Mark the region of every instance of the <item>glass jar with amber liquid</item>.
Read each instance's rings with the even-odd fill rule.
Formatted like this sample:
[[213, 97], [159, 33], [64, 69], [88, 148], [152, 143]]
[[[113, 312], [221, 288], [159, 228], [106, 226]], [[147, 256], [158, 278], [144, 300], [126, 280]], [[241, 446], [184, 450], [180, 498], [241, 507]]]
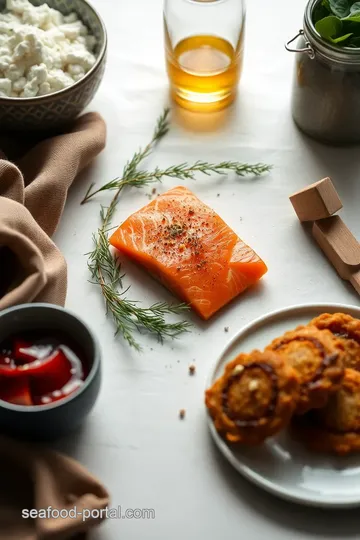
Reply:
[[245, 6], [243, 0], [165, 0], [164, 8], [165, 47], [167, 68], [172, 98], [181, 106], [192, 111], [208, 111], [219, 110], [229, 105], [235, 99], [242, 68], [245, 19]]

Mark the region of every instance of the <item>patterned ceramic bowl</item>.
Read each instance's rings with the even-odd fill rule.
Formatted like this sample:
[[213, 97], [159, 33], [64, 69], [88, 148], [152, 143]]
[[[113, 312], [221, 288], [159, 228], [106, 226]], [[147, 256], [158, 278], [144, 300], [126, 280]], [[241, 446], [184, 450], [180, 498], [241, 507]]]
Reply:
[[[19, 131], [56, 129], [73, 119], [90, 103], [98, 89], [104, 74], [107, 49], [107, 35], [104, 23], [93, 7], [85, 0], [46, 0], [46, 4], [66, 15], [74, 11], [98, 41], [95, 51], [98, 60], [83, 78], [69, 87], [51, 94], [30, 98], [0, 98], [0, 131], [9, 129]], [[37, 6], [45, 3], [45, 0], [29, 0], [32, 4]], [[0, 0], [0, 11], [4, 11], [6, 6], [6, 0]]]

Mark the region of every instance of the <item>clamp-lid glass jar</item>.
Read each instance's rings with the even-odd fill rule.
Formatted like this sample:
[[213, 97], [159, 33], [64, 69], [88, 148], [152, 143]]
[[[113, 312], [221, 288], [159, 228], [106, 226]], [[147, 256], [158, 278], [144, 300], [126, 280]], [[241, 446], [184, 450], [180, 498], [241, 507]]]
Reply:
[[[310, 136], [325, 143], [341, 145], [360, 142], [360, 48], [350, 48], [333, 45], [322, 38], [316, 30], [313, 21], [314, 10], [321, 0], [309, 0], [305, 9], [303, 27], [295, 37], [286, 43], [286, 50], [296, 53], [292, 95], [292, 114], [295, 122], [301, 130]], [[296, 49], [289, 46], [298, 38]]]

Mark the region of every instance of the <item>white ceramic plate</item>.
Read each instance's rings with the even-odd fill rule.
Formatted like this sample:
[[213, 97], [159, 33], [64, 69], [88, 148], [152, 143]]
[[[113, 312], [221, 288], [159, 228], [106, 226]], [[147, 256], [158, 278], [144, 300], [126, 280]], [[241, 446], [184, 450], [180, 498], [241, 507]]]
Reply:
[[[208, 414], [209, 428], [218, 448], [235, 469], [248, 479], [270, 493], [291, 501], [308, 505], [329, 508], [347, 508], [360, 506], [360, 455], [341, 457], [314, 454], [308, 451], [300, 444], [292, 440], [285, 432], [274, 438], [268, 440], [262, 447], [237, 449], [224, 441], [217, 433]], [[308, 323], [312, 318], [323, 313], [344, 312], [360, 319], [360, 308], [341, 304], [318, 304], [296, 306], [273, 312], [253, 322], [240, 331], [230, 342], [215, 365], [207, 382], [207, 388], [222, 374], [226, 364], [241, 352], [249, 352], [255, 348], [262, 349], [274, 338], [299, 325]]]

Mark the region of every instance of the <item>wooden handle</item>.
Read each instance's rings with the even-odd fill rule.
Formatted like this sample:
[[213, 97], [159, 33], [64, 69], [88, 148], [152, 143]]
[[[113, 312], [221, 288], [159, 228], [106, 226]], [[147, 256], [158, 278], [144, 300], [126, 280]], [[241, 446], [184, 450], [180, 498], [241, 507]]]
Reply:
[[315, 239], [323, 251], [335, 268], [340, 276], [344, 279], [349, 280], [358, 273], [360, 266], [360, 244], [347, 227], [339, 216], [334, 216], [314, 222], [312, 230]]
[[350, 279], [350, 283], [351, 283], [358, 294], [360, 295], [360, 269], [359, 271], [353, 274]]

